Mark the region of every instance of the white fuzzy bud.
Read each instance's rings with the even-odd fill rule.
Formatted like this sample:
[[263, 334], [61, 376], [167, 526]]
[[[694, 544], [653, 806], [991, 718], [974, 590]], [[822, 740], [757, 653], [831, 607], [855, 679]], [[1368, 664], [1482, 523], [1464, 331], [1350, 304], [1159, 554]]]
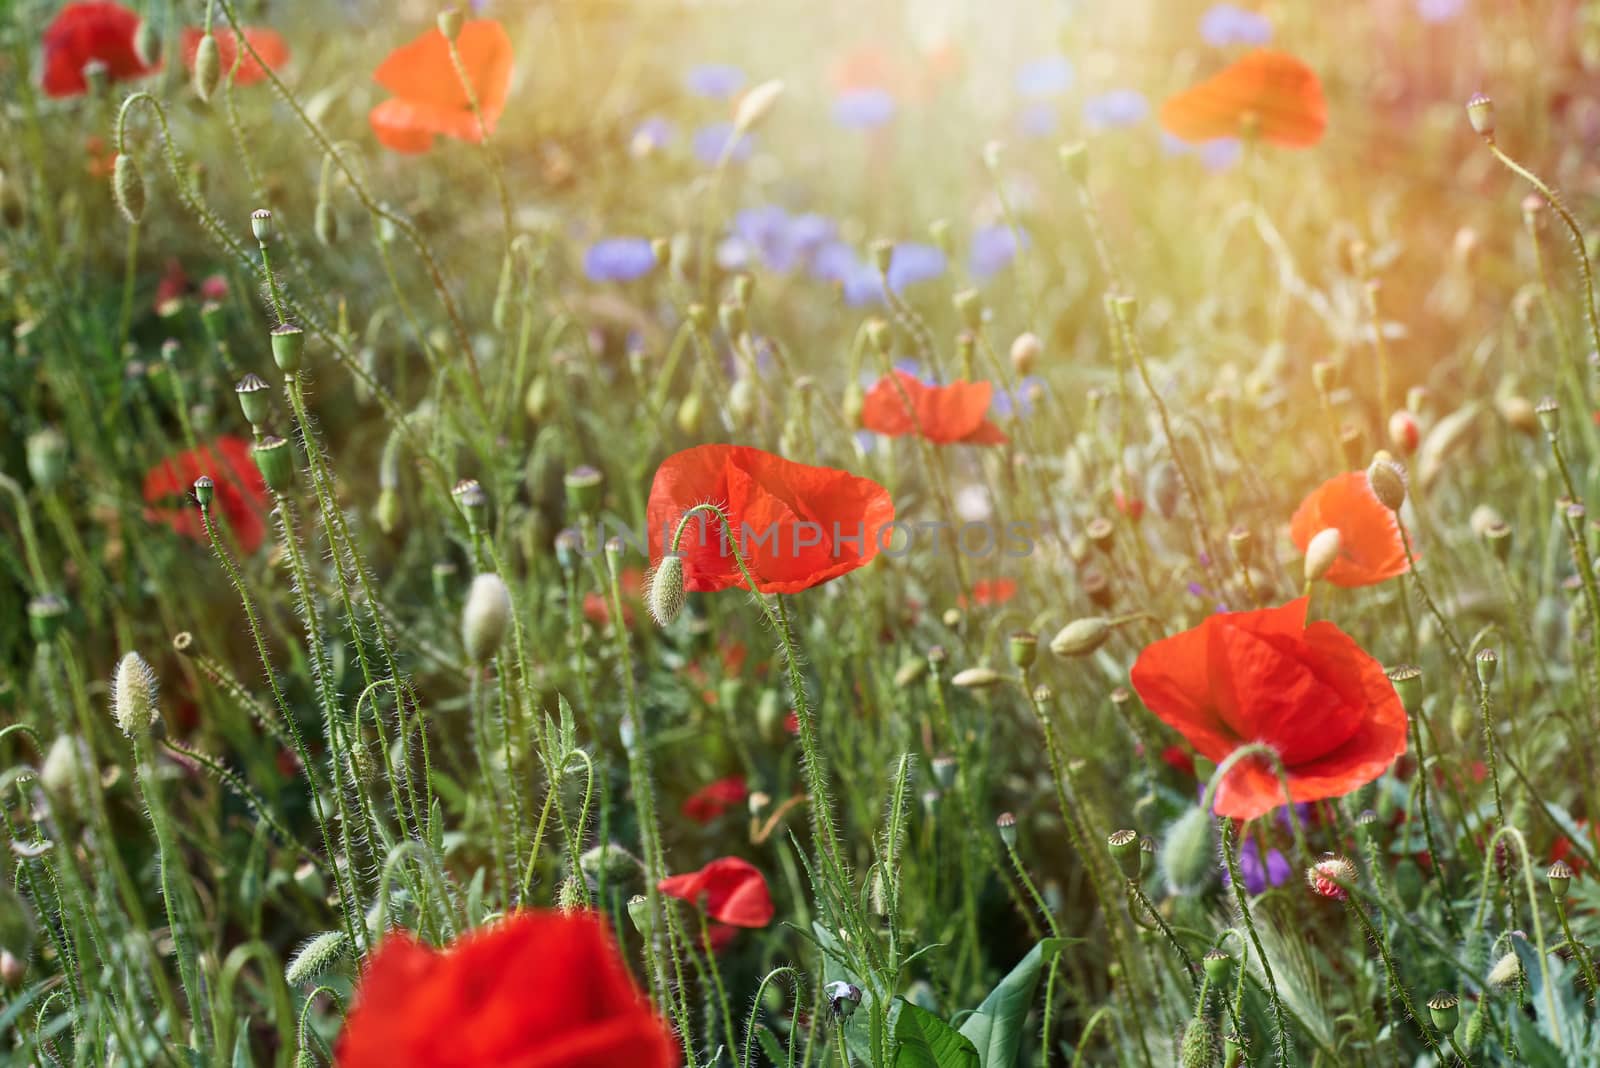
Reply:
[[129, 651], [119, 662], [112, 680], [112, 714], [119, 728], [130, 737], [147, 733], [158, 720], [157, 700], [158, 688], [156, 676], [148, 663], [136, 652]]
[[482, 573], [475, 576], [463, 609], [462, 624], [463, 643], [471, 661], [481, 665], [491, 658], [502, 644], [511, 619], [512, 609], [509, 591], [504, 581], [495, 573]]

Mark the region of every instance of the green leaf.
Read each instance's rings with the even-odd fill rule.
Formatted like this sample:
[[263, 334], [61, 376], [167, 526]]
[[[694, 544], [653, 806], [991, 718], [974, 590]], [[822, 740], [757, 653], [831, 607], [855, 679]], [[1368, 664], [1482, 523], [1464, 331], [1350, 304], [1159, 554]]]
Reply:
[[1076, 939], [1046, 939], [1039, 942], [1000, 982], [961, 1026], [960, 1033], [968, 1038], [978, 1051], [981, 1068], [1015, 1068], [1026, 1017], [1044, 964]]
[[898, 1044], [892, 1068], [979, 1068], [980, 1062], [977, 1050], [969, 1039], [934, 1014], [903, 999], [898, 999], [894, 1008], [893, 1036]]

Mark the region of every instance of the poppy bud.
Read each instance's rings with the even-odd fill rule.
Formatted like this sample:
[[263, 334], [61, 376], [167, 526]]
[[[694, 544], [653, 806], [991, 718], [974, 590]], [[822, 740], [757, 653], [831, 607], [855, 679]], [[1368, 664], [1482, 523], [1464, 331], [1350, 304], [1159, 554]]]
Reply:
[[926, 655], [926, 660], [929, 667], [937, 673], [938, 668], [947, 662], [948, 655], [943, 646], [935, 645], [928, 649]]
[[1547, 435], [1553, 438], [1559, 431], [1559, 404], [1552, 396], [1546, 396], [1536, 405], [1534, 410], [1537, 418]]
[[1024, 332], [1016, 337], [1011, 346], [1009, 354], [1014, 369], [1019, 376], [1026, 376], [1033, 370], [1042, 350], [1042, 345], [1038, 337], [1033, 332]]
[[591, 515], [598, 511], [603, 499], [603, 477], [599, 471], [592, 466], [585, 464], [571, 470], [564, 477], [563, 482], [568, 506], [570, 510], [582, 515]]
[[111, 702], [113, 718], [121, 730], [130, 737], [144, 734], [154, 726], [158, 718], [157, 699], [157, 680], [149, 664], [136, 652], [130, 651], [124, 655], [117, 665], [112, 681]]
[[758, 398], [754, 382], [748, 378], [742, 378], [732, 384], [728, 392], [727, 399], [728, 412], [738, 424], [746, 424], [756, 412]]
[[683, 557], [676, 553], [666, 553], [648, 576], [646, 594], [646, 606], [649, 613], [658, 626], [665, 628], [677, 618], [685, 604], [685, 582]]
[[1065, 172], [1071, 180], [1081, 185], [1087, 181], [1089, 163], [1086, 144], [1082, 140], [1061, 146], [1058, 152], [1058, 157]]
[[1503, 954], [1488, 972], [1486, 978], [1490, 986], [1503, 989], [1509, 987], [1522, 976], [1522, 968], [1518, 956], [1514, 951]]
[[462, 32], [464, 21], [463, 12], [457, 7], [451, 6], [440, 11], [436, 18], [438, 29], [448, 42], [455, 43]]
[[253, 429], [265, 425], [270, 411], [270, 389], [265, 381], [253, 373], [248, 373], [236, 384], [235, 389], [242, 413]]
[[886, 355], [890, 352], [893, 338], [891, 329], [887, 323], [881, 319], [874, 318], [867, 323], [865, 329], [866, 339], [876, 353]]
[[687, 435], [694, 436], [698, 431], [702, 409], [700, 394], [691, 392], [682, 399], [675, 413], [674, 420], [680, 430]]
[[1454, 993], [1440, 990], [1426, 1002], [1434, 1027], [1447, 1034], [1453, 1034], [1459, 1021], [1459, 997]]
[[291, 488], [294, 479], [295, 463], [291, 446], [287, 440], [269, 434], [252, 446], [252, 456], [268, 488], [276, 494], [284, 494]]
[[197, 502], [202, 509], [209, 507], [213, 501], [215, 488], [214, 482], [209, 476], [201, 475], [194, 482], [192, 486], [193, 494]]
[[1109, 850], [1127, 879], [1135, 880], [1139, 877], [1141, 864], [1139, 837], [1136, 831], [1129, 829], [1121, 829], [1111, 833], [1107, 838]]
[[1495, 132], [1495, 114], [1493, 100], [1481, 91], [1473, 94], [1465, 104], [1469, 121], [1474, 131], [1487, 140], [1492, 140]]
[[1379, 502], [1391, 511], [1398, 512], [1405, 502], [1406, 494], [1406, 485], [1404, 473], [1397, 464], [1383, 459], [1375, 459], [1367, 469], [1368, 482]]
[[67, 470], [67, 440], [56, 428], [46, 428], [28, 436], [25, 446], [27, 467], [32, 480], [41, 490], [50, 491], [60, 484]]
[[1205, 882], [1215, 866], [1211, 819], [1209, 813], [1199, 806], [1191, 806], [1170, 826], [1160, 852], [1161, 861], [1166, 882], [1175, 894], [1187, 894], [1198, 890]]
[[311, 938], [298, 949], [286, 967], [285, 979], [290, 987], [299, 987], [327, 973], [340, 964], [347, 954], [349, 944], [346, 934], [341, 931], [326, 931]]
[[1498, 398], [1495, 402], [1497, 410], [1506, 423], [1518, 432], [1531, 436], [1538, 432], [1540, 428], [1539, 421], [1534, 404], [1525, 397], [1514, 395]]
[[478, 480], [470, 478], [463, 478], [454, 485], [451, 492], [457, 506], [467, 524], [470, 532], [483, 529], [483, 523], [487, 510], [487, 496]]
[[511, 620], [512, 608], [508, 586], [499, 575], [492, 573], [481, 573], [475, 576], [463, 607], [462, 624], [463, 644], [473, 664], [484, 664], [496, 653], [503, 641]]
[[1077, 619], [1064, 626], [1050, 642], [1050, 650], [1056, 655], [1069, 658], [1087, 656], [1101, 648], [1109, 638], [1113, 626], [1107, 618], [1095, 616]]
[[159, 29], [148, 19], [142, 19], [136, 31], [133, 42], [135, 54], [145, 67], [155, 67], [161, 58], [162, 44]]
[[749, 130], [759, 123], [772, 109], [784, 91], [784, 82], [774, 79], [762, 83], [752, 88], [742, 96], [735, 111], [734, 122], [735, 130], [741, 132]]
[[1476, 669], [1480, 684], [1485, 690], [1491, 685], [1495, 677], [1498, 664], [1498, 655], [1492, 648], [1486, 648], [1479, 651], [1475, 656]]
[[199, 41], [193, 61], [192, 76], [192, 84], [198, 96], [204, 101], [209, 101], [221, 81], [221, 67], [219, 47], [214, 35], [208, 32]]
[[1027, 631], [1018, 631], [1010, 635], [1008, 646], [1009, 657], [1013, 665], [1024, 670], [1032, 666], [1036, 659], [1037, 653], [1038, 637], [1035, 633]]
[[285, 323], [273, 328], [270, 333], [271, 349], [275, 364], [286, 374], [293, 374], [300, 369], [304, 347], [304, 332], [300, 327]]
[[0, 948], [0, 988], [10, 991], [20, 988], [27, 972], [27, 962], [14, 954], [8, 949]]
[[1476, 712], [1472, 703], [1462, 696], [1457, 695], [1452, 702], [1449, 714], [1449, 728], [1456, 741], [1464, 745], [1473, 737], [1476, 729]]
[[1214, 1068], [1216, 1061], [1216, 1037], [1211, 1022], [1206, 1017], [1191, 1018], [1185, 1027], [1181, 1041], [1179, 1063], [1180, 1068]]
[[1508, 560], [1512, 547], [1512, 529], [1506, 522], [1501, 521], [1489, 525], [1483, 530], [1482, 534], [1490, 549], [1497, 559], [1503, 563]]
[[893, 677], [893, 683], [896, 689], [905, 689], [920, 680], [926, 673], [928, 667], [926, 659], [913, 657], [903, 662]]
[[1547, 876], [1552, 898], [1558, 902], [1565, 901], [1573, 875], [1573, 871], [1569, 864], [1563, 860], [1559, 859], [1552, 863], [1547, 872]]
[[983, 690], [991, 688], [1003, 680], [999, 673], [988, 667], [981, 666], [963, 670], [951, 678], [951, 685], [963, 689]]
[[1414, 415], [1408, 411], [1401, 410], [1391, 414], [1388, 423], [1388, 433], [1391, 444], [1402, 454], [1409, 456], [1415, 452], [1420, 442], [1420, 432]]
[[974, 378], [976, 373], [974, 369], [977, 340], [976, 334], [971, 329], [964, 329], [958, 333], [956, 340], [957, 357], [964, 376]]
[[995, 820], [996, 829], [1004, 845], [1009, 849], [1014, 848], [1017, 840], [1016, 821], [1015, 816], [1009, 812], [1003, 812]]
[[1338, 528], [1329, 527], [1322, 530], [1312, 537], [1307, 546], [1303, 567], [1306, 584], [1313, 583], [1323, 578], [1337, 560], [1340, 554], [1342, 538]]
[[1307, 883], [1314, 893], [1325, 898], [1342, 901], [1349, 897], [1348, 886], [1356, 881], [1358, 874], [1355, 864], [1347, 858], [1333, 853], [1327, 853], [1313, 866], [1305, 871]]
[[981, 297], [976, 290], [968, 288], [958, 291], [953, 298], [953, 305], [967, 330], [975, 332], [981, 329], [984, 316], [984, 309]]
[[1206, 976], [1213, 986], [1220, 987], [1227, 982], [1235, 959], [1227, 952], [1219, 947], [1210, 950], [1204, 955], [1202, 963]]
[[1096, 517], [1088, 522], [1084, 529], [1084, 534], [1095, 548], [1104, 553], [1109, 553], [1114, 537], [1114, 527], [1110, 520], [1103, 517]]
[[113, 168], [113, 192], [116, 206], [129, 224], [139, 224], [146, 204], [146, 193], [142, 174], [136, 161], [131, 153], [124, 152], [117, 155]]
[[835, 981], [827, 984], [824, 989], [824, 994], [835, 1017], [842, 1020], [851, 1016], [862, 1001], [862, 991], [857, 987], [845, 981]]
[[860, 427], [864, 403], [864, 393], [859, 384], [851, 382], [846, 387], [841, 402], [841, 411], [847, 427], [856, 428]]

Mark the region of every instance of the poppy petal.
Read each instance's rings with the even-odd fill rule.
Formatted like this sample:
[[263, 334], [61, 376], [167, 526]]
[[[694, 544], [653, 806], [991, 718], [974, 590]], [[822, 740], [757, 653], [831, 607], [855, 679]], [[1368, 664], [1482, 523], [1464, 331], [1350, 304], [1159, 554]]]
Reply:
[[1297, 57], [1281, 52], [1258, 48], [1209, 79], [1171, 97], [1164, 104], [1159, 115], [1165, 131], [1182, 140], [1197, 143], [1242, 136], [1253, 126], [1263, 140], [1286, 147], [1309, 147], [1321, 140], [1326, 124], [1326, 104], [1318, 75]]

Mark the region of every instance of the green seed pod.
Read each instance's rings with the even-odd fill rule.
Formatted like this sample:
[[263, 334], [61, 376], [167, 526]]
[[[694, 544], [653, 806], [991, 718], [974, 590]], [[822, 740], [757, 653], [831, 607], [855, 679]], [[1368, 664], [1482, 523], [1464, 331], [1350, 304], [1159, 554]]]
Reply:
[[29, 435], [25, 443], [26, 465], [33, 481], [40, 489], [48, 492], [56, 488], [64, 478], [67, 468], [68, 442], [60, 431], [52, 427], [41, 430]]
[[954, 244], [949, 221], [941, 218], [929, 223], [928, 232], [931, 240], [947, 257], [952, 255], [954, 251]]
[[1206, 976], [1213, 987], [1221, 988], [1229, 981], [1234, 961], [1232, 955], [1220, 948], [1213, 948], [1204, 955], [1202, 963]]
[[1161, 863], [1167, 884], [1177, 894], [1191, 894], [1206, 883], [1215, 866], [1215, 858], [1210, 814], [1198, 806], [1192, 806], [1170, 826], [1160, 852]]
[[647, 610], [657, 625], [663, 628], [670, 626], [682, 611], [686, 598], [683, 556], [677, 553], [666, 553], [648, 576], [645, 601]]
[[894, 251], [894, 242], [883, 239], [879, 239], [872, 242], [869, 248], [869, 254], [874, 268], [880, 275], [887, 274], [891, 267]]
[[1120, 829], [1108, 835], [1107, 842], [1109, 850], [1126, 878], [1131, 881], [1139, 879], [1142, 863], [1139, 837], [1136, 831], [1129, 829]]
[[478, 531], [484, 529], [484, 523], [487, 513], [487, 496], [478, 480], [470, 478], [463, 478], [456, 483], [452, 490], [452, 497], [466, 522], [470, 531]]
[[1448, 1035], [1453, 1034], [1459, 1021], [1459, 997], [1452, 992], [1440, 990], [1426, 1002], [1433, 1023], [1436, 1028]]
[[642, 894], [632, 896], [627, 902], [626, 909], [636, 931], [646, 939], [652, 938], [652, 919], [648, 899]]
[[273, 217], [271, 211], [264, 209], [256, 209], [251, 216], [251, 227], [253, 235], [258, 242], [263, 244], [272, 238], [273, 224]]
[[1109, 638], [1112, 630], [1111, 622], [1103, 617], [1085, 617], [1073, 621], [1062, 628], [1050, 642], [1050, 650], [1056, 655], [1070, 658], [1088, 656], [1102, 647]]
[[116, 206], [129, 224], [138, 224], [142, 218], [146, 203], [146, 193], [142, 173], [133, 155], [127, 151], [117, 155], [113, 168], [113, 193]]
[[452, 6], [441, 10], [437, 16], [437, 25], [442, 35], [450, 42], [454, 43], [460, 37], [464, 24], [464, 16], [460, 8]]
[[1458, 743], [1465, 745], [1475, 736], [1477, 725], [1477, 713], [1473, 704], [1464, 697], [1458, 695], [1453, 701], [1450, 711], [1449, 724], [1451, 732]]
[[600, 471], [592, 466], [585, 464], [571, 470], [563, 478], [568, 510], [579, 515], [591, 516], [597, 512], [603, 502], [603, 477]]
[[1479, 92], [1473, 94], [1466, 103], [1466, 111], [1473, 130], [1486, 139], [1492, 141], [1495, 131], [1495, 110], [1493, 100], [1484, 93]]
[[1424, 887], [1424, 880], [1421, 870], [1417, 864], [1408, 858], [1403, 858], [1396, 863], [1392, 875], [1392, 879], [1398, 898], [1407, 909], [1414, 909], [1420, 900]]
[[283, 438], [268, 435], [252, 446], [252, 455], [267, 487], [277, 494], [287, 493], [293, 484], [296, 463], [290, 443]]
[[976, 332], [982, 328], [985, 309], [980, 294], [971, 288], [958, 291], [953, 298], [953, 305], [967, 330]]
[[241, 410], [247, 422], [254, 428], [259, 428], [265, 425], [270, 414], [270, 388], [265, 381], [253, 373], [248, 373], [236, 384], [235, 389]]
[[1481, 688], [1487, 689], [1491, 686], [1497, 673], [1498, 661], [1497, 653], [1492, 648], [1485, 648], [1476, 653], [1475, 664]]
[[159, 716], [157, 704], [158, 687], [155, 675], [149, 664], [136, 652], [130, 651], [119, 661], [112, 680], [111, 701], [113, 718], [121, 730], [130, 737], [146, 734], [155, 724]]
[[462, 624], [463, 645], [472, 663], [482, 665], [495, 655], [504, 640], [511, 622], [512, 606], [508, 587], [499, 575], [492, 573], [481, 573], [475, 576], [463, 607]]
[[1408, 714], [1414, 715], [1420, 712], [1423, 700], [1422, 675], [1420, 668], [1410, 665], [1401, 665], [1389, 670], [1388, 676]]
[[1565, 901], [1573, 875], [1573, 869], [1563, 860], [1558, 859], [1552, 863], [1547, 872], [1547, 878], [1552, 898], [1558, 902]]
[[1003, 812], [995, 819], [995, 827], [1004, 845], [1009, 849], [1014, 848], [1017, 841], [1016, 820], [1014, 815], [1009, 812]]
[[201, 475], [192, 483], [192, 490], [195, 500], [202, 509], [209, 508], [214, 498], [215, 490], [215, 483], [209, 476]]
[[303, 330], [299, 327], [289, 324], [281, 324], [270, 331], [271, 348], [274, 360], [278, 367], [287, 374], [293, 374], [299, 370], [302, 362], [305, 338]]
[[942, 754], [933, 758], [930, 765], [936, 781], [942, 790], [951, 790], [955, 784], [958, 768], [958, 764], [955, 758], [946, 754]]
[[285, 979], [289, 986], [298, 987], [308, 983], [329, 972], [339, 965], [348, 954], [349, 944], [346, 934], [341, 931], [326, 931], [311, 938], [302, 944], [291, 959], [285, 970]]
[[703, 408], [699, 392], [690, 392], [681, 400], [676, 411], [674, 420], [679, 430], [689, 437], [697, 435], [700, 427]]
[[1078, 141], [1061, 146], [1058, 152], [1058, 156], [1064, 171], [1073, 182], [1082, 185], [1087, 181], [1089, 170], [1089, 162], [1086, 143]]
[[1224, 1068], [1239, 1068], [1243, 1060], [1246, 1048], [1244, 1040], [1237, 1032], [1229, 1031], [1224, 1038]]
[[1008, 653], [1011, 663], [1021, 669], [1026, 670], [1032, 666], [1037, 656], [1038, 636], [1031, 631], [1019, 631], [1011, 634], [1008, 641]]
[[204, 101], [209, 101], [219, 85], [222, 76], [219, 47], [214, 35], [208, 32], [200, 39], [194, 58], [192, 84], [198, 96]]

